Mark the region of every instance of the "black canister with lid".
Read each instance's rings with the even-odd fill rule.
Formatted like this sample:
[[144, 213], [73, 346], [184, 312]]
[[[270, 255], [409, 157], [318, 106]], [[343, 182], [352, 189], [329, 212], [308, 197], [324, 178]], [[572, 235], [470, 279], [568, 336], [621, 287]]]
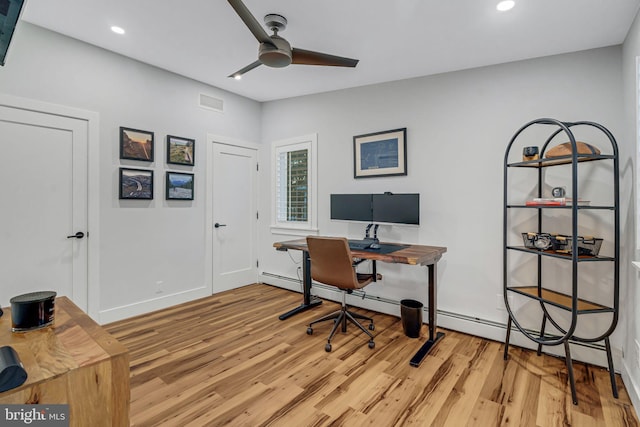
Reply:
[[11, 306], [12, 328], [12, 332], [23, 332], [43, 328], [52, 324], [54, 320], [54, 313], [56, 292], [52, 291], [39, 291], [16, 296], [10, 299]]

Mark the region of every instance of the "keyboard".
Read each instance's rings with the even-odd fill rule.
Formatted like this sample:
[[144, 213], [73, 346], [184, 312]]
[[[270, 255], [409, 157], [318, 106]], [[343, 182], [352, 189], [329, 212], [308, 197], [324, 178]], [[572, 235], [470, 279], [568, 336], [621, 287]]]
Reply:
[[372, 240], [355, 240], [349, 239], [348, 242], [350, 249], [361, 250], [369, 248], [374, 241]]

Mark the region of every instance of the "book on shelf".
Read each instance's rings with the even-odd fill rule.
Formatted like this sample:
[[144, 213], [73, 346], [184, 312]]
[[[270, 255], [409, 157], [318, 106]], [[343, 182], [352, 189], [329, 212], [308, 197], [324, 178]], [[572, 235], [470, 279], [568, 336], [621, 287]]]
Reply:
[[[561, 198], [534, 198], [531, 200], [526, 201], [526, 206], [564, 206], [573, 204], [573, 198], [567, 198], [563, 197]], [[578, 198], [577, 203], [580, 207], [581, 206], [589, 205], [591, 201], [579, 199]]]

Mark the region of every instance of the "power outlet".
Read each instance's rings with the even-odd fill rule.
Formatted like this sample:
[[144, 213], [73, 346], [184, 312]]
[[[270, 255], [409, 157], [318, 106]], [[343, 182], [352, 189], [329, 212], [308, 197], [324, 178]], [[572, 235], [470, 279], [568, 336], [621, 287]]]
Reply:
[[163, 292], [163, 281], [156, 281], [156, 289], [155, 293], [158, 294], [162, 294]]
[[[496, 294], [496, 307], [497, 309], [502, 311], [506, 311], [506, 309], [504, 301], [504, 297], [502, 293], [498, 294]], [[506, 298], [508, 298], [509, 304], [511, 308], [513, 308], [514, 300], [512, 295], [510, 295]]]
[[635, 358], [636, 366], [639, 370], [640, 368], [640, 342], [637, 341], [639, 340], [634, 340], [635, 344]]

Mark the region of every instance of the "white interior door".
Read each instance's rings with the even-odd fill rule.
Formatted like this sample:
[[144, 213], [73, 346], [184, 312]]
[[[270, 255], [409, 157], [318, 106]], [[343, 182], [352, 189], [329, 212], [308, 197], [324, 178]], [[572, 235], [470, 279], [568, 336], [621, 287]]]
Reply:
[[[2, 201], [0, 207], [0, 305], [7, 306], [12, 296], [40, 290], [54, 290], [61, 296], [67, 296], [86, 312], [87, 307], [87, 169], [88, 123], [84, 120], [0, 105], [0, 182], [2, 186]], [[78, 232], [83, 232], [84, 238], [69, 237]]]
[[253, 149], [213, 142], [213, 238], [213, 293], [235, 288], [257, 282], [257, 273], [256, 237], [257, 231], [257, 152]]

